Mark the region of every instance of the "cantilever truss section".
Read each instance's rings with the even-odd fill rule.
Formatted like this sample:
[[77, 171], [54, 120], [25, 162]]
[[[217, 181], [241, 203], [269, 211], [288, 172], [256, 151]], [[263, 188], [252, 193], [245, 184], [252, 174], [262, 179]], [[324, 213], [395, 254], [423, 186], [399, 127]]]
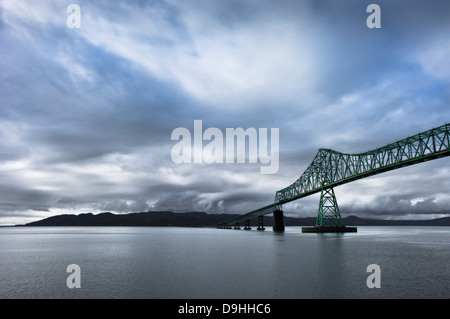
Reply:
[[418, 134], [379, 148], [362, 153], [354, 154], [347, 154], [328, 149], [320, 149], [311, 163], [302, 175], [292, 184], [287, 187], [276, 192], [274, 203], [225, 222], [217, 226], [233, 225], [245, 220], [272, 213], [281, 208], [283, 204], [347, 183], [360, 179], [392, 170], [443, 157], [450, 156], [450, 123]]

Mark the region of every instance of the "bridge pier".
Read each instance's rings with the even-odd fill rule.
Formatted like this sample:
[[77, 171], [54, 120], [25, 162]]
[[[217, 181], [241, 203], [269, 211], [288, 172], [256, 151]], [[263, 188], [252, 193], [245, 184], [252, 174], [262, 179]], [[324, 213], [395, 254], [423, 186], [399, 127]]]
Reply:
[[250, 224], [250, 220], [248, 219], [246, 220], [245, 221], [245, 225], [244, 230], [251, 230]]
[[273, 213], [273, 231], [278, 232], [284, 232], [285, 230], [284, 222], [283, 211], [281, 210], [275, 210]]
[[265, 216], [261, 215], [259, 216], [258, 217], [258, 226], [257, 230], [261, 231], [265, 230], [264, 225], [264, 217]]
[[317, 227], [319, 226], [315, 226], [313, 227], [302, 227], [302, 233], [338, 233], [353, 232], [357, 232], [357, 227], [337, 226], [325, 226]]
[[240, 227], [239, 223], [235, 223], [234, 229], [235, 229], [239, 230], [240, 228]]
[[[310, 233], [347, 232], [357, 232], [357, 227], [348, 227], [344, 226], [341, 217], [340, 211], [333, 188], [324, 189], [322, 185], [318, 214], [315, 225], [314, 227], [302, 227], [302, 233]], [[327, 220], [332, 225], [324, 225]]]

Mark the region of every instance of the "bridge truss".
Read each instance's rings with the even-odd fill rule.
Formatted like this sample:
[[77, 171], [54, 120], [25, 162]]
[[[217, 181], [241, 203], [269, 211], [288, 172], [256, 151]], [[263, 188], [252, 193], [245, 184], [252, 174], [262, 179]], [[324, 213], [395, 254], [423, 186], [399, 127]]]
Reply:
[[274, 203], [229, 220], [218, 225], [219, 228], [231, 226], [261, 216], [269, 214], [281, 209], [283, 204], [320, 192], [321, 196], [316, 223], [316, 227], [322, 227], [324, 219], [331, 218], [336, 226], [342, 226], [339, 210], [333, 188], [340, 185], [385, 172], [443, 157], [450, 156], [450, 123], [441, 126], [367, 152], [356, 154], [347, 154], [328, 149], [320, 149], [311, 163], [302, 175], [292, 184], [276, 192]]

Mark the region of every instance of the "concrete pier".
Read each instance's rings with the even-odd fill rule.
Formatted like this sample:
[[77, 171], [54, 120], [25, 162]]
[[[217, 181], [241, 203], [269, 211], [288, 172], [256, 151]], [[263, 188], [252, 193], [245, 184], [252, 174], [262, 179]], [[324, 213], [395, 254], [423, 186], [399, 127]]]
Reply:
[[273, 213], [273, 231], [280, 232], [284, 232], [285, 230], [284, 222], [283, 211], [281, 210], [275, 210]]
[[352, 227], [340, 226], [341, 227], [335, 226], [324, 226], [320, 227], [302, 227], [302, 233], [336, 233], [353, 232], [357, 232], [357, 228], [356, 227]]
[[264, 216], [260, 215], [262, 216], [258, 216], [258, 226], [257, 230], [261, 231], [265, 230], [264, 223]]

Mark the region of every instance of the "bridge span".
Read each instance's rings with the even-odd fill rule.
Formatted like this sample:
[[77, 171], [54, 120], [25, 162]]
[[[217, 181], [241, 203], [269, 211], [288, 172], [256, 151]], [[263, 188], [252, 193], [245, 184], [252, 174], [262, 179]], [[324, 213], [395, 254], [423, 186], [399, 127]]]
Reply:
[[317, 193], [321, 193], [315, 227], [303, 227], [302, 232], [337, 232], [356, 231], [356, 227], [345, 227], [342, 222], [339, 208], [333, 188], [353, 181], [404, 167], [444, 157], [450, 156], [450, 123], [406, 138], [373, 150], [356, 154], [347, 154], [328, 149], [320, 149], [311, 163], [302, 175], [292, 184], [276, 192], [274, 203], [252, 211], [217, 225], [218, 228], [239, 228], [241, 223], [245, 224], [244, 229], [250, 229], [250, 220], [258, 217], [258, 230], [264, 230], [263, 215], [274, 214], [274, 231], [284, 231], [282, 205], [301, 198]]

